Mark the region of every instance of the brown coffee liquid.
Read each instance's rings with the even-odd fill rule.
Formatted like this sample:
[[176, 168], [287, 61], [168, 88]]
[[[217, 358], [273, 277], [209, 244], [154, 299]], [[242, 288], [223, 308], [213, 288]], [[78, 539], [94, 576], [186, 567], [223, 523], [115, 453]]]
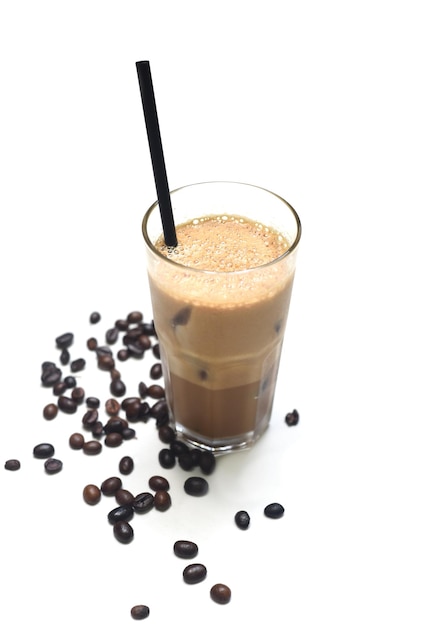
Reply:
[[156, 328], [159, 337], [168, 403], [177, 428], [208, 444], [225, 440], [239, 440], [265, 429], [270, 417], [284, 330], [288, 312], [294, 269], [290, 256], [271, 264], [288, 250], [289, 244], [281, 235], [265, 226], [237, 216], [208, 216], [177, 227], [178, 247], [169, 251], [160, 240], [156, 244], [162, 254], [176, 263], [161, 263], [149, 274]]

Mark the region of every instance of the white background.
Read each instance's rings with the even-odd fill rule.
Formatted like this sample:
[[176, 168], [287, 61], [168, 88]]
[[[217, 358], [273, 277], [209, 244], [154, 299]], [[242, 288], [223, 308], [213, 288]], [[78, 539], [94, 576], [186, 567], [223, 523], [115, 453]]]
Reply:
[[[439, 22], [434, 1], [253, 1], [14, 1], [0, 7], [1, 398], [1, 623], [10, 626], [40, 623], [129, 625], [132, 604], [149, 604], [151, 624], [287, 623], [295, 626], [421, 624], [428, 626], [440, 624], [439, 399], [439, 110]], [[40, 364], [56, 357], [54, 338], [67, 330], [76, 333], [72, 356], [89, 360], [82, 379], [88, 394], [106, 398], [108, 378], [97, 370], [84, 342], [94, 334], [101, 340], [115, 320], [138, 308], [151, 317], [140, 222], [155, 193], [135, 66], [143, 58], [151, 62], [170, 187], [211, 179], [233, 179], [265, 186], [288, 199], [302, 216], [303, 236], [271, 429], [253, 451], [220, 459], [206, 498], [194, 499], [183, 494], [184, 471], [168, 471], [174, 506], [166, 513], [153, 512], [133, 522], [136, 538], [128, 547], [115, 542], [106, 519], [110, 500], [89, 508], [82, 500], [82, 486], [115, 475], [120, 456], [132, 454], [137, 468], [123, 483], [134, 492], [146, 490], [149, 476], [163, 472], [156, 459], [160, 445], [151, 423], [138, 426], [138, 439], [93, 458], [69, 449], [67, 437], [81, 426], [81, 413], [45, 422], [41, 409], [53, 396], [40, 386]], [[172, 554], [172, 544], [179, 538], [196, 540], [209, 577], [198, 586], [182, 583], [183, 563]], [[65, 466], [60, 474], [49, 477], [31, 451], [41, 441], [51, 441]], [[148, 360], [120, 366], [131, 395], [148, 375]], [[215, 605], [208, 596], [211, 584], [229, 583], [233, 598], [228, 606]], [[283, 502], [286, 512], [281, 520], [266, 520], [261, 511], [271, 501]], [[245, 532], [236, 529], [232, 516], [243, 507], [252, 515], [251, 527]], [[296, 429], [285, 426], [284, 414], [296, 406], [301, 420]], [[4, 460], [21, 459], [20, 472], [4, 471]], [[95, 309], [104, 316], [98, 327], [90, 327], [87, 317]]]

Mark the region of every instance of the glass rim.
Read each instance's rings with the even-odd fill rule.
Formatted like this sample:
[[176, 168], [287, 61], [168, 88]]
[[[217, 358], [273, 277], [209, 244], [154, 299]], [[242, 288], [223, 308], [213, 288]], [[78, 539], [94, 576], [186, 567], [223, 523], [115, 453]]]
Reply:
[[246, 186], [269, 194], [283, 203], [291, 212], [296, 222], [297, 228], [296, 237], [288, 249], [284, 251], [281, 255], [266, 263], [250, 268], [239, 270], [225, 270], [220, 271], [195, 268], [175, 261], [163, 255], [155, 246], [147, 234], [147, 225], [149, 218], [154, 210], [159, 208], [158, 199], [149, 207], [144, 216], [142, 222], [142, 231], [145, 242], [152, 253], [159, 259], [167, 263], [172, 267], [178, 268], [193, 272], [197, 272], [201, 275], [228, 275], [246, 273], [264, 269], [276, 264], [292, 254], [297, 248], [301, 238], [302, 230], [301, 222], [298, 214], [292, 205], [288, 202], [280, 195], [265, 188], [257, 185], [235, 181], [225, 180], [211, 180], [181, 186], [170, 191], [170, 196], [184, 189], [200, 186], [209, 185], [227, 185]]

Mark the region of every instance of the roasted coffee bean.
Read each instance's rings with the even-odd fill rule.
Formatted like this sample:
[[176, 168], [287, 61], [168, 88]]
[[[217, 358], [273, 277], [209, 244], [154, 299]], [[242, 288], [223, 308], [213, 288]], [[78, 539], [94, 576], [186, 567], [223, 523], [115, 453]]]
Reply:
[[91, 430], [93, 436], [98, 438], [102, 436], [104, 433], [104, 426], [102, 422], [98, 420], [94, 424]]
[[110, 418], [107, 422], [105, 426], [105, 432], [108, 434], [112, 432], [122, 433], [123, 429], [128, 426], [128, 422], [124, 419], [117, 416], [115, 416]]
[[74, 433], [70, 436], [69, 440], [69, 444], [72, 449], [78, 450], [83, 448], [84, 444], [84, 436], [80, 433]]
[[119, 469], [120, 473], [124, 475], [128, 475], [131, 474], [134, 468], [134, 462], [132, 457], [128, 456], [125, 456], [120, 459], [119, 465]]
[[98, 368], [103, 371], [109, 371], [114, 368], [115, 364], [115, 363], [114, 359], [112, 355], [107, 353], [103, 353], [98, 355], [97, 364], [98, 364]]
[[99, 398], [91, 396], [86, 399], [86, 404], [88, 408], [93, 409], [98, 409], [100, 406], [100, 402]]
[[34, 447], [33, 452], [34, 457], [41, 459], [46, 459], [53, 456], [55, 451], [53, 445], [49, 443], [40, 443]]
[[138, 343], [143, 350], [145, 351], [150, 349], [152, 344], [151, 340], [149, 336], [145, 334], [141, 334], [138, 338]]
[[97, 409], [90, 409], [88, 410], [87, 410], [82, 419], [82, 423], [84, 427], [88, 430], [91, 430], [96, 422], [98, 421], [99, 414]]
[[75, 373], [81, 371], [85, 368], [86, 362], [84, 358], [78, 358], [71, 362], [70, 367], [71, 371]]
[[140, 382], [138, 386], [139, 397], [143, 399], [147, 397], [148, 393], [148, 387], [144, 382]]
[[116, 432], [112, 432], [108, 434], [107, 434], [105, 438], [104, 442], [107, 447], [111, 447], [114, 448], [120, 446], [123, 442], [123, 437], [121, 433]]
[[298, 424], [299, 420], [299, 412], [295, 409], [291, 412], [287, 413], [285, 417], [285, 421], [288, 426], [295, 426]]
[[216, 459], [214, 455], [211, 451], [203, 450], [200, 455], [199, 464], [200, 468], [205, 475], [211, 475], [215, 469], [216, 465]]
[[195, 467], [197, 467], [199, 464], [201, 453], [202, 452], [201, 450], [197, 448], [194, 448], [190, 450], [190, 454], [192, 459], [193, 465]]
[[163, 374], [162, 370], [162, 366], [160, 363], [156, 363], [151, 367], [150, 372], [150, 378], [154, 380], [157, 380], [161, 378]]
[[179, 540], [174, 543], [173, 551], [174, 549], [174, 554], [180, 558], [188, 559], [193, 558], [198, 555], [198, 545], [192, 541], [184, 540]]
[[119, 412], [121, 407], [120, 408], [120, 404], [117, 399], [111, 398], [105, 402], [105, 409], [108, 415], [112, 416], [116, 416]]
[[101, 316], [99, 312], [95, 311], [90, 314], [89, 320], [91, 324], [95, 324], [99, 322], [101, 320]]
[[115, 496], [116, 502], [120, 505], [128, 505], [132, 506], [134, 501], [134, 495], [128, 490], [124, 489], [120, 489], [116, 491]]
[[98, 345], [97, 339], [93, 337], [91, 337], [87, 340], [86, 344], [87, 348], [91, 351], [95, 351], [97, 349]]
[[134, 532], [132, 526], [126, 521], [117, 521], [113, 526], [113, 530], [115, 538], [120, 542], [126, 544], [130, 543], [134, 537]]
[[69, 375], [65, 377], [63, 382], [65, 383], [66, 387], [66, 388], [71, 389], [75, 388], [77, 386], [77, 382], [75, 377], [71, 375]]
[[12, 471], [16, 471], [20, 469], [21, 465], [20, 461], [16, 459], [10, 459], [6, 461], [4, 466], [6, 470]]
[[102, 443], [96, 440], [91, 440], [86, 442], [85, 442], [83, 446], [83, 451], [85, 454], [90, 456], [100, 454], [102, 450]]
[[136, 620], [139, 620], [144, 619], [148, 617], [150, 613], [150, 610], [148, 606], [142, 604], [140, 605], [136, 605], [131, 608], [131, 617]]
[[160, 347], [159, 343], [157, 343], [153, 346], [152, 351], [153, 355], [158, 359], [160, 359]]
[[153, 319], [151, 322], [145, 322], [141, 325], [143, 334], [144, 333], [151, 337], [152, 336], [156, 336], [156, 332], [154, 324], [154, 323]]
[[55, 339], [57, 347], [62, 349], [65, 348], [69, 348], [73, 343], [74, 337], [73, 333], [69, 332], [66, 332]]
[[59, 460], [54, 458], [50, 458], [45, 461], [44, 465], [45, 469], [48, 474], [55, 474], [61, 471], [63, 466], [63, 462]]
[[138, 311], [133, 311], [128, 314], [127, 319], [128, 323], [131, 324], [137, 324], [141, 323], [143, 319], [143, 315], [142, 312]]
[[231, 591], [228, 586], [221, 583], [218, 583], [211, 587], [210, 596], [212, 600], [219, 604], [226, 604], [230, 602], [231, 598]]
[[154, 498], [154, 505], [157, 510], [162, 512], [168, 510], [171, 506], [172, 502], [171, 497], [168, 491], [159, 490], [155, 493]]
[[177, 456], [179, 456], [190, 452], [190, 448], [183, 441], [176, 439], [170, 443], [170, 450]]
[[118, 477], [114, 476], [106, 479], [102, 482], [101, 486], [101, 490], [104, 496], [114, 496], [118, 489], [122, 488], [122, 480]]
[[136, 432], [133, 428], [127, 427], [125, 428], [124, 428], [121, 434], [124, 441], [129, 440], [130, 440], [136, 437]]
[[93, 484], [89, 484], [84, 487], [83, 492], [83, 498], [88, 505], [94, 505], [98, 503], [101, 499], [101, 491], [98, 486]]
[[250, 517], [249, 515], [246, 511], [242, 510], [236, 513], [234, 519], [236, 524], [240, 529], [245, 530], [249, 527], [250, 523]]
[[136, 358], [140, 358], [144, 357], [145, 349], [141, 344], [140, 345], [139, 340], [135, 342], [131, 342], [127, 344], [127, 349], [130, 357]]
[[114, 524], [120, 521], [129, 521], [134, 517], [134, 512], [132, 506], [128, 505], [120, 505], [109, 512], [107, 517], [110, 524]]
[[119, 397], [124, 396], [126, 392], [126, 387], [122, 380], [119, 378], [112, 380], [110, 387], [110, 390], [113, 396]]
[[150, 407], [148, 403], [146, 402], [141, 402], [137, 416], [137, 420], [144, 421], [144, 422], [148, 421], [150, 414]]
[[78, 406], [74, 399], [71, 398], [63, 395], [58, 398], [57, 405], [58, 403], [58, 408], [63, 412], [68, 414], [72, 414], [76, 412], [78, 407]]
[[202, 581], [206, 578], [207, 574], [207, 568], [202, 564], [197, 563], [193, 563], [185, 567], [183, 571], [183, 577], [184, 581], [188, 584], [196, 584]]
[[44, 361], [41, 365], [41, 369], [43, 373], [52, 369], [58, 368], [55, 362], [51, 361]]
[[58, 412], [58, 407], [55, 403], [50, 403], [44, 407], [43, 411], [43, 415], [45, 419], [50, 420], [54, 419], [57, 416]]
[[172, 469], [176, 464], [176, 457], [170, 449], [165, 448], [160, 450], [158, 457], [159, 462], [162, 467], [166, 469]]
[[121, 379], [121, 375], [119, 371], [115, 368], [112, 368], [110, 371], [110, 376], [112, 381], [117, 379]]
[[145, 513], [149, 511], [153, 508], [154, 504], [154, 495], [148, 492], [143, 492], [136, 495], [132, 504], [133, 509], [137, 513]]
[[281, 504], [277, 503], [271, 503], [264, 508], [264, 514], [265, 516], [273, 519], [277, 519], [282, 517], [285, 511], [284, 507]]
[[209, 487], [208, 483], [205, 478], [194, 476], [187, 479], [184, 484], [184, 491], [189, 495], [198, 497], [206, 495], [208, 493]]
[[167, 425], [162, 425], [158, 430], [158, 434], [160, 441], [167, 444], [171, 443], [176, 438], [176, 434], [174, 430], [171, 426]]
[[62, 370], [54, 366], [48, 366], [44, 368], [41, 376], [41, 381], [44, 387], [52, 387], [61, 380], [62, 376]]
[[70, 355], [69, 351], [65, 348], [61, 351], [60, 357], [60, 361], [62, 365], [66, 365], [69, 363], [70, 359]]
[[72, 389], [71, 396], [71, 397], [77, 405], [81, 404], [84, 400], [85, 396], [85, 392], [83, 388], [81, 387], [76, 387]]
[[119, 332], [118, 328], [114, 327], [109, 329], [108, 329], [105, 334], [106, 342], [110, 345], [112, 345], [116, 343], [118, 339], [119, 333]]
[[64, 394], [67, 388], [67, 387], [64, 381], [58, 381], [53, 387], [53, 394], [57, 396]]
[[154, 491], [168, 491], [170, 487], [169, 481], [164, 477], [159, 475], [155, 475], [151, 476], [148, 483], [150, 488]]
[[140, 398], [136, 397], [127, 397], [122, 401], [121, 406], [122, 410], [126, 413], [127, 418], [136, 418], [138, 415], [140, 410], [141, 404]]
[[159, 385], [156, 384], [150, 385], [147, 390], [147, 395], [154, 399], [161, 399], [165, 398], [165, 391], [163, 387]]
[[178, 455], [178, 463], [181, 468], [186, 471], [190, 471], [194, 469], [195, 466], [193, 458], [190, 451], [187, 451], [182, 453]]
[[135, 328], [130, 328], [125, 334], [123, 338], [123, 342], [125, 346], [131, 343], [136, 341], [140, 336], [142, 333], [142, 328], [140, 327], [133, 327]]
[[127, 361], [130, 357], [130, 354], [128, 349], [126, 348], [121, 348], [117, 353], [117, 359], [122, 362], [123, 362]]
[[115, 327], [119, 330], [124, 332], [128, 330], [129, 326], [129, 324], [127, 320], [125, 319], [119, 319], [114, 323]]

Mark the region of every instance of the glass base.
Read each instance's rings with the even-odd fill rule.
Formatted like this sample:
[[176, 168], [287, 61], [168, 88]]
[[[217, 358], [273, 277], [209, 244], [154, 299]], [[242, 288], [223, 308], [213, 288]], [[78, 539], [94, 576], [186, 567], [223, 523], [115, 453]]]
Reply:
[[178, 424], [169, 423], [174, 428], [179, 439], [192, 446], [200, 449], [209, 451], [218, 456], [251, 448], [260, 438], [264, 434], [268, 427], [269, 423], [269, 418], [260, 427], [257, 431], [253, 431], [244, 433], [239, 436], [214, 440], [204, 437]]

